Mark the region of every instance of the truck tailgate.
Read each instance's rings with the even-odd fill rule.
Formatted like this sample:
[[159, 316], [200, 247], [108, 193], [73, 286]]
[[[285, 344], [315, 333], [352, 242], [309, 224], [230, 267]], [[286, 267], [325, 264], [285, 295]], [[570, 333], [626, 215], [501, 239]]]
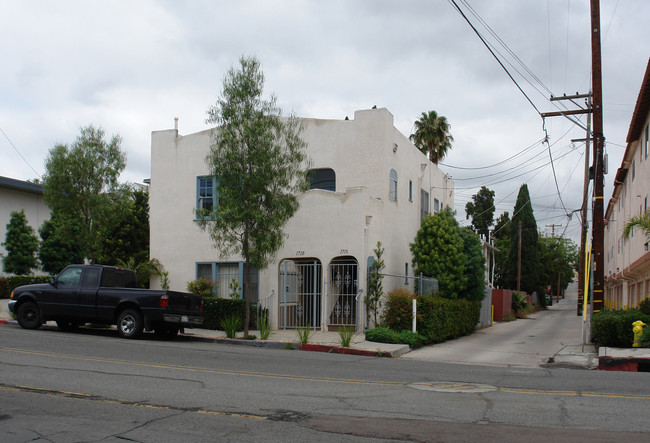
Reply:
[[171, 291], [166, 291], [166, 293], [169, 297], [169, 303], [167, 311], [171, 312], [194, 315], [201, 315], [202, 298], [200, 295]]

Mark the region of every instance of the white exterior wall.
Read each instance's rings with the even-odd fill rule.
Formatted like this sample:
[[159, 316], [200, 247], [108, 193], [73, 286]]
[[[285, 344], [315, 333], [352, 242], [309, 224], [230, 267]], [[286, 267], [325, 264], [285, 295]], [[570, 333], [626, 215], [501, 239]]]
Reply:
[[[38, 230], [43, 223], [50, 218], [50, 208], [44, 203], [42, 192], [41, 193], [17, 189], [13, 187], [0, 186], [0, 243], [5, 242], [6, 236], [6, 227], [10, 220], [12, 211], [17, 211], [24, 210], [29, 225], [35, 230], [35, 234], [38, 236]], [[6, 249], [0, 244], [0, 272], [0, 276], [6, 276], [1, 260], [6, 256]]]
[[[359, 265], [359, 288], [366, 292], [366, 262], [379, 240], [385, 248], [386, 273], [404, 274], [406, 262], [412, 276], [410, 246], [420, 225], [420, 188], [430, 193], [429, 207], [433, 212], [434, 198], [453, 209], [453, 182], [412, 145], [408, 139], [393, 126], [393, 116], [385, 109], [356, 111], [354, 120], [333, 120], [303, 119], [303, 137], [308, 145], [307, 152], [312, 169], [331, 168], [336, 172], [336, 191], [311, 190], [299, 196], [300, 208], [285, 227], [286, 239], [275, 260], [267, 269], [260, 272], [259, 297], [263, 298], [274, 291], [277, 306], [279, 263], [284, 259], [316, 258], [323, 264], [323, 278], [327, 276], [326, 267], [336, 256], [355, 257]], [[187, 282], [196, 278], [196, 262], [240, 262], [242, 257], [219, 257], [207, 232], [201, 232], [193, 218], [196, 205], [196, 179], [209, 173], [204, 159], [209, 151], [210, 130], [179, 137], [176, 130], [152, 132], [152, 164], [150, 194], [151, 255], [161, 261], [169, 273], [170, 289], [185, 290]], [[398, 195], [396, 203], [389, 200], [389, 177], [391, 168], [398, 173]], [[386, 291], [404, 284], [404, 279], [383, 279]], [[272, 324], [277, 326], [277, 311], [272, 309]], [[409, 201], [409, 179], [412, 183], [413, 199]], [[323, 294], [327, 292], [327, 282], [322, 282]], [[323, 306], [323, 329], [327, 309]], [[152, 287], [160, 284], [152, 281]]]

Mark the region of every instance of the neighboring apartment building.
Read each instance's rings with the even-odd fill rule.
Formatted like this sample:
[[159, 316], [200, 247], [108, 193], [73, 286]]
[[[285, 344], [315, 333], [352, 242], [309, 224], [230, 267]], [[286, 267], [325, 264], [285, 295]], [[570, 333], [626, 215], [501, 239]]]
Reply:
[[[299, 196], [300, 208], [284, 228], [288, 238], [267, 269], [253, 271], [252, 298], [269, 307], [273, 328], [290, 328], [307, 325], [319, 329], [354, 324], [364, 326], [366, 310], [362, 300], [366, 292], [367, 269], [377, 242], [381, 241], [385, 249], [385, 273], [403, 276], [384, 278], [384, 289], [413, 286], [413, 281], [404, 276], [413, 276], [409, 246], [420, 226], [421, 217], [446, 206], [453, 207], [455, 183], [394, 127], [393, 115], [385, 109], [358, 110], [352, 120], [301, 119], [304, 129], [302, 137], [308, 143], [307, 154], [311, 161], [311, 190]], [[234, 278], [243, 287], [243, 264], [241, 256], [220, 257], [208, 234], [198, 227], [195, 209], [219, 204], [215, 192], [216, 182], [209, 174], [205, 160], [210, 144], [210, 130], [183, 136], [173, 129], [153, 132], [150, 196], [151, 256], [160, 260], [169, 273], [170, 289], [185, 290], [187, 282], [198, 277], [208, 278], [216, 283], [218, 296], [228, 297], [230, 281]], [[152, 288], [160, 284], [154, 278]]]
[[636, 228], [627, 239], [623, 239], [622, 232], [625, 224], [631, 217], [640, 215], [648, 210], [650, 187], [650, 61], [649, 61], [635, 108], [627, 137], [627, 145], [621, 165], [616, 174], [613, 193], [605, 213], [606, 226], [605, 233], [606, 266], [605, 271], [606, 285], [605, 306], [614, 309], [623, 309], [637, 307], [642, 300], [650, 295], [650, 256], [648, 239], [642, 231]]
[[[38, 236], [38, 229], [44, 221], [48, 220], [50, 216], [50, 209], [45, 203], [43, 197], [43, 190], [40, 184], [3, 177], [0, 177], [0, 243], [4, 242], [6, 238], [6, 226], [10, 222], [11, 212], [16, 211], [24, 210], [28, 222]], [[1, 260], [6, 256], [6, 249], [0, 244], [0, 277], [5, 275]]]

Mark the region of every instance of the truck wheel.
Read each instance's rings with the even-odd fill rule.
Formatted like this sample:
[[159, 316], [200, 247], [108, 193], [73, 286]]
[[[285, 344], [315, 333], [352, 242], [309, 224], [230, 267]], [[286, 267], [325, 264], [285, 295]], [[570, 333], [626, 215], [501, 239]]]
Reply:
[[23, 302], [19, 307], [17, 313], [17, 320], [19, 324], [22, 328], [29, 329], [37, 329], [41, 326], [40, 313], [38, 307], [35, 303], [31, 302]]
[[118, 314], [117, 325], [117, 330], [119, 335], [124, 338], [136, 338], [143, 332], [143, 322], [141, 313], [135, 309], [126, 309]]
[[166, 326], [161, 326], [156, 328], [154, 332], [157, 338], [163, 340], [171, 340], [176, 337], [180, 329], [176, 326], [164, 325]]

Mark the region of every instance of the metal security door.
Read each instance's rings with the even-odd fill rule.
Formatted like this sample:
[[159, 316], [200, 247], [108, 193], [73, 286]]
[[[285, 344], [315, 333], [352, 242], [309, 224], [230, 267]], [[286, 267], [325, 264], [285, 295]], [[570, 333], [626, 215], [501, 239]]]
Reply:
[[307, 327], [320, 330], [321, 324], [322, 265], [318, 260], [306, 260], [298, 262], [291, 260], [284, 260], [280, 263], [279, 288], [279, 309], [278, 316], [280, 329]]
[[329, 308], [328, 323], [329, 326], [356, 326], [357, 322], [357, 317], [358, 303], [357, 296], [359, 295], [358, 286], [358, 264], [355, 258], [340, 258], [332, 261], [328, 268], [328, 310]]

